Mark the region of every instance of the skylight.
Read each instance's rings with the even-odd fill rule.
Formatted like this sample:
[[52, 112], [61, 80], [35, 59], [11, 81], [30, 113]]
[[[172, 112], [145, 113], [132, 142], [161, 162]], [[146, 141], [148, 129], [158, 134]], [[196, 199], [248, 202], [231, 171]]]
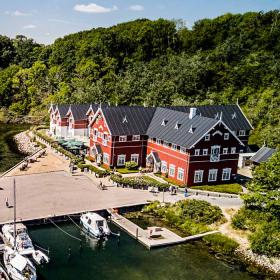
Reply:
[[168, 120], [164, 119], [163, 120], [161, 124], [162, 126], [166, 126], [166, 125], [168, 122]]
[[175, 128], [175, 129], [179, 129], [180, 128], [182, 124], [177, 122], [176, 121]]

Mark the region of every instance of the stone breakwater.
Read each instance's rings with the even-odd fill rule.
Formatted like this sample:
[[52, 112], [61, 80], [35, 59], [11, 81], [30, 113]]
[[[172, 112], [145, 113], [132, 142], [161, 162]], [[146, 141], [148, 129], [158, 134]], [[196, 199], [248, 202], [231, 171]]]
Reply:
[[268, 258], [267, 256], [263, 255], [259, 255], [254, 253], [249, 249], [238, 248], [236, 251], [237, 255], [240, 255], [247, 263], [251, 263], [255, 265], [256, 266], [276, 274], [277, 276], [276, 280], [277, 279], [280, 279], [280, 259], [278, 258]]
[[27, 134], [28, 132], [26, 131], [24, 132], [22, 132], [14, 136], [14, 139], [17, 144], [18, 148], [19, 151], [24, 154], [29, 155], [33, 154], [34, 153], [38, 150], [39, 150], [39, 146], [38, 148], [35, 143], [31, 142], [31, 140], [29, 136]]

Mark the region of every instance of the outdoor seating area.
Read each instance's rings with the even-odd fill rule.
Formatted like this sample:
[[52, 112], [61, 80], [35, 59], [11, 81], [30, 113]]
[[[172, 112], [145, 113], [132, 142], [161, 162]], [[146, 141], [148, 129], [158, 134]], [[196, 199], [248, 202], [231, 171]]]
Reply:
[[82, 141], [79, 141], [74, 139], [70, 139], [58, 138], [56, 142], [66, 150], [76, 155], [81, 154], [81, 153], [86, 154], [87, 147], [85, 145]]
[[38, 158], [40, 158], [46, 155], [46, 150], [44, 149], [42, 150], [30, 157], [26, 158], [24, 162], [19, 166], [19, 170], [21, 171], [25, 171], [29, 166], [29, 164], [36, 162]]

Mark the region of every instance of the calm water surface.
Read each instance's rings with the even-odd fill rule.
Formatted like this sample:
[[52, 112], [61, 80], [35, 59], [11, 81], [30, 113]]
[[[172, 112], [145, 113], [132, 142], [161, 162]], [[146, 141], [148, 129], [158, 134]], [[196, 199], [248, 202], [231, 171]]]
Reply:
[[13, 140], [14, 135], [21, 132], [25, 130], [30, 126], [26, 125], [16, 125], [4, 124], [0, 123], [0, 173], [6, 171], [24, 158], [24, 155], [20, 154], [18, 150], [16, 145]]
[[[215, 280], [244, 280], [255, 279], [246, 272], [242, 272], [238, 266], [228, 264], [218, 260], [208, 253], [207, 249], [202, 245], [198, 243], [192, 244], [185, 244], [172, 247], [157, 249], [149, 251], [125, 233], [121, 232], [120, 244], [118, 245], [117, 238], [111, 237], [103, 244], [99, 244], [93, 239], [88, 238], [73, 224], [59, 224], [63, 229], [74, 236], [82, 238], [82, 247], [80, 250], [80, 242], [68, 237], [56, 228], [52, 226], [44, 226], [30, 229], [30, 234], [33, 241], [46, 248], [49, 248], [52, 261], [49, 265], [37, 269], [40, 279], [97, 280], [186, 280], [204, 280], [208, 279]], [[120, 230], [111, 224], [111, 229], [116, 232]], [[68, 248], [71, 247], [71, 258], [68, 257]]]

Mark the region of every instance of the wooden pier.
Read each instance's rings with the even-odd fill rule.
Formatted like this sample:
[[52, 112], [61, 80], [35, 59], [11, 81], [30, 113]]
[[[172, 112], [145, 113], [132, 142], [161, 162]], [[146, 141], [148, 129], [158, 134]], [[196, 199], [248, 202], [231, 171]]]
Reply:
[[149, 249], [160, 247], [169, 246], [178, 244], [198, 239], [211, 234], [215, 234], [220, 231], [211, 231], [204, 233], [190, 236], [186, 237], [181, 237], [173, 232], [163, 227], [160, 233], [161, 237], [157, 238], [150, 238], [148, 230], [145, 230], [135, 224], [121, 215], [115, 212], [114, 209], [111, 208], [106, 210], [111, 214], [111, 219], [113, 223], [121, 228], [142, 244]]

